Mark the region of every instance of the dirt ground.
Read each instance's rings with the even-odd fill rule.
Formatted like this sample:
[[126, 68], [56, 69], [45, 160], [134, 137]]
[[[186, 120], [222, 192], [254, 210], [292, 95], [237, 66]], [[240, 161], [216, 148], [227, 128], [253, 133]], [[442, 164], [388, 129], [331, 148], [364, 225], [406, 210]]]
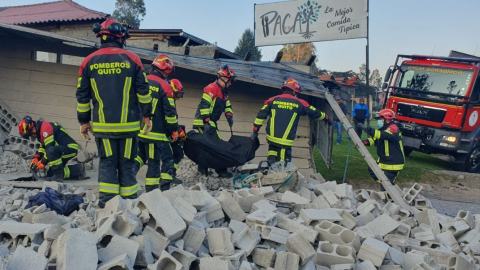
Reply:
[[[424, 187], [421, 194], [427, 197], [435, 198], [441, 200], [476, 204], [480, 204], [480, 174], [474, 174], [462, 172], [440, 170], [442, 171], [430, 171], [424, 173], [422, 179], [419, 183]], [[377, 184], [373, 183], [373, 181], [354, 181], [348, 183], [353, 185], [354, 189], [364, 188], [375, 189], [379, 188]], [[411, 187], [414, 182], [403, 182], [398, 184], [402, 189]]]

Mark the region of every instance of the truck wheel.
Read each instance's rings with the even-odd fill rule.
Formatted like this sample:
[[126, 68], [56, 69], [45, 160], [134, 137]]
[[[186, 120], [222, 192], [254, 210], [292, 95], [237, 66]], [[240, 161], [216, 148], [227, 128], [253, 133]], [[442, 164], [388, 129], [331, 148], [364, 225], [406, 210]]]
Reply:
[[458, 156], [455, 157], [456, 161], [455, 162], [455, 169], [458, 171], [463, 171], [471, 173], [475, 173], [479, 172], [480, 166], [480, 146], [477, 146], [471, 150], [469, 154]]
[[407, 157], [413, 152], [413, 148], [409, 147], [404, 147], [404, 156]]

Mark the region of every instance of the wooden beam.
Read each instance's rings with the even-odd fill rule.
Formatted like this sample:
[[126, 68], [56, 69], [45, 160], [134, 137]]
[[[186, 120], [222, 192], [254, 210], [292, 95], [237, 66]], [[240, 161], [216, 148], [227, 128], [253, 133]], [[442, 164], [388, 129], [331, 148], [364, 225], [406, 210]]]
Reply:
[[397, 204], [404, 209], [416, 214], [420, 211], [408, 205], [397, 188], [393, 186], [380, 168], [355, 131], [337, 103], [334, 98], [330, 93], [326, 93], [325, 96], [326, 99], [337, 116], [342, 123], [348, 134], [354, 143], [356, 148], [361, 154], [367, 163], [370, 168], [374, 173], [378, 179], [380, 179], [382, 185], [393, 200]]

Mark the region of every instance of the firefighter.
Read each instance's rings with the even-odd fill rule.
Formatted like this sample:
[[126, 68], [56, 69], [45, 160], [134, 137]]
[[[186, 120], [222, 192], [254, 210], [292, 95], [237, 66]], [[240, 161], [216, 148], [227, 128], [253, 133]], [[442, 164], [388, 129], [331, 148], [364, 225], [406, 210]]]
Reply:
[[[377, 154], [379, 157], [378, 162], [380, 169], [382, 169], [387, 177], [394, 186], [395, 184], [395, 180], [398, 174], [404, 167], [405, 160], [402, 142], [402, 135], [398, 127], [393, 121], [395, 118], [395, 114], [393, 110], [389, 109], [384, 109], [379, 112], [379, 118], [383, 124], [378, 130], [376, 130], [370, 127], [366, 127], [362, 124], [358, 124], [358, 127], [366, 132], [371, 137], [363, 141], [365, 146], [371, 146], [375, 145], [377, 148]], [[379, 183], [381, 183], [370, 168], [369, 167], [369, 172], [373, 179]], [[380, 189], [384, 190], [382, 184]]]
[[[117, 195], [127, 198], [136, 198], [138, 186], [135, 173], [135, 158], [137, 154], [137, 136], [141, 127], [140, 119], [142, 114], [142, 125], [146, 126], [143, 130], [146, 135], [151, 128], [151, 96], [149, 92], [148, 81], [140, 58], [135, 54], [123, 49], [126, 39], [130, 37], [127, 28], [112, 18], [108, 18], [101, 24], [95, 23], [92, 30], [101, 41], [101, 45], [99, 49], [85, 58], [80, 67], [76, 94], [77, 100], [77, 117], [81, 127], [80, 132], [85, 139], [90, 139], [89, 132], [94, 133], [100, 159], [99, 164], [99, 206], [103, 208], [107, 201]], [[89, 106], [92, 100], [93, 109]]]
[[265, 101], [264, 105], [258, 114], [254, 122], [253, 131], [251, 135], [252, 140], [258, 137], [258, 133], [265, 120], [269, 117], [266, 131], [267, 141], [269, 145], [267, 160], [271, 162], [284, 161], [291, 162], [291, 148], [293, 145], [300, 116], [307, 115], [313, 120], [322, 120], [331, 126], [331, 121], [326, 113], [317, 110], [317, 109], [306, 102], [296, 96], [300, 91], [300, 85], [295, 79], [290, 78], [281, 86], [282, 94], [273, 97]]
[[[204, 88], [204, 92], [201, 100], [198, 106], [193, 124], [193, 128], [198, 130], [201, 133], [209, 133], [214, 134], [215, 132], [217, 137], [221, 138], [218, 130], [217, 123], [223, 112], [231, 129], [234, 123], [233, 118], [233, 110], [228, 95], [228, 88], [232, 85], [236, 78], [234, 70], [225, 65], [217, 73], [217, 80]], [[220, 177], [230, 177], [232, 176], [226, 169], [216, 170]], [[208, 168], [204, 168], [199, 166], [198, 170], [201, 174], [208, 175]]]
[[57, 123], [51, 122], [46, 122], [41, 120], [33, 121], [31, 117], [27, 115], [23, 118], [19, 124], [19, 133], [23, 138], [27, 139], [31, 138], [36, 139], [41, 143], [41, 147], [35, 155], [30, 164], [30, 169], [35, 168], [38, 170], [45, 170], [45, 165], [49, 164], [49, 169], [47, 173], [47, 180], [61, 182], [65, 179], [85, 179], [85, 173], [81, 164], [78, 164], [66, 166], [67, 162], [76, 156], [80, 147], [70, 136], [64, 128]]
[[[178, 140], [175, 141], [170, 144], [172, 148], [174, 158], [174, 162], [175, 170], [177, 170], [180, 163], [184, 156], [183, 148], [182, 145], [183, 143], [186, 139], [185, 126], [181, 125], [179, 125], [178, 133]], [[185, 93], [184, 90], [182, 83], [177, 79], [172, 79], [170, 82], [171, 88], [173, 91], [173, 97], [175, 102], [175, 106], [176, 106], [176, 102], [183, 97]], [[178, 111], [176, 114], [178, 119]]]
[[[174, 67], [173, 61], [167, 55], [161, 54], [152, 63], [152, 71], [147, 77], [149, 84], [149, 88], [153, 99], [152, 104], [152, 110], [153, 114], [152, 121], [152, 130], [147, 134], [139, 134], [139, 155], [136, 160], [141, 166], [143, 162], [147, 160], [148, 169], [146, 176], [146, 191], [148, 192], [160, 186], [161, 191], [168, 190], [173, 181], [175, 185], [183, 183], [175, 178], [176, 173], [174, 165], [174, 160], [172, 148], [170, 146], [170, 141], [175, 142], [178, 138], [178, 122], [174, 100], [173, 90], [167, 80]], [[160, 170], [160, 160], [163, 162]], [[171, 135], [171, 140], [168, 135]]]

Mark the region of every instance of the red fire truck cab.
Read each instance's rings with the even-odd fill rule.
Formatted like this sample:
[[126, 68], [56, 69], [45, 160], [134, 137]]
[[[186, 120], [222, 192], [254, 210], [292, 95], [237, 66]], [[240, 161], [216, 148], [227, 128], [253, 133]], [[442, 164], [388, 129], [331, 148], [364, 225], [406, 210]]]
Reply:
[[443, 57], [412, 55], [398, 55], [394, 66], [387, 70], [383, 87], [387, 92], [386, 96], [385, 107], [393, 109], [397, 116], [397, 123], [402, 132], [405, 155], [409, 155], [413, 150], [431, 154], [435, 153], [446, 154], [454, 157], [455, 169], [470, 172], [478, 172], [480, 168], [480, 143], [478, 143], [480, 136], [480, 87], [479, 72], [480, 60], [467, 58]]

